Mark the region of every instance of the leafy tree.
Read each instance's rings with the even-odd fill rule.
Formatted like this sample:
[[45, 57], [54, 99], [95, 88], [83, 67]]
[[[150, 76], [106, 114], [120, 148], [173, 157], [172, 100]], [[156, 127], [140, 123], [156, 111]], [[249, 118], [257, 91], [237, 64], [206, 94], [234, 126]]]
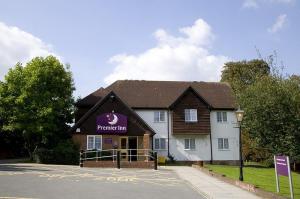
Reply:
[[249, 133], [251, 138], [254, 139], [259, 146], [264, 148], [271, 154], [283, 154], [288, 155], [295, 159], [299, 159], [300, 149], [300, 90], [299, 83], [293, 79], [290, 78], [286, 79], [276, 75], [263, 77], [254, 84], [250, 86], [244, 91], [240, 99], [240, 103], [245, 111], [245, 118], [243, 122], [244, 126]]
[[283, 77], [281, 73], [282, 68], [277, 66], [276, 52], [265, 60], [256, 60], [226, 63], [222, 72], [222, 77], [221, 81], [229, 83], [233, 89], [236, 96], [238, 104], [245, 110], [245, 115], [243, 123], [243, 130], [242, 134], [243, 144], [244, 158], [257, 161], [272, 158], [272, 155], [282, 153], [290, 156], [295, 160], [300, 160], [300, 119], [300, 77], [296, 75], [288, 77]]
[[43, 147], [50, 148], [55, 146], [61, 138], [67, 138], [68, 123], [72, 123], [73, 113], [73, 99], [72, 94], [74, 90], [74, 86], [72, 76], [68, 66], [62, 65], [59, 60], [52, 56], [45, 57], [47, 58], [39, 57], [33, 59], [24, 67], [19, 62], [15, 67], [10, 69], [3, 82], [0, 86], [0, 117], [3, 121], [2, 130], [8, 132], [21, 132], [25, 140], [25, 146], [31, 158], [34, 150], [38, 147]]
[[263, 60], [254, 59], [254, 60], [249, 61], [245, 61], [231, 62], [225, 63], [224, 68], [222, 72], [221, 78], [221, 82], [228, 82], [231, 86], [234, 92], [239, 99], [241, 93], [249, 86], [255, 83], [257, 79], [261, 78], [262, 76], [269, 75], [270, 73], [270, 68], [267, 62]]

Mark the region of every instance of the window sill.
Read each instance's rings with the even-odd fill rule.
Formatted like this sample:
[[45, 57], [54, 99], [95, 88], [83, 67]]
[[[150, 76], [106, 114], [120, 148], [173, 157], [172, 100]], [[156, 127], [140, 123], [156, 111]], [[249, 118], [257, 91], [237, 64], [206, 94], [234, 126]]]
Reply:
[[186, 151], [196, 151], [196, 149], [183, 149]]
[[166, 123], [166, 121], [154, 121], [154, 123]]
[[230, 151], [230, 149], [218, 149], [218, 151]]

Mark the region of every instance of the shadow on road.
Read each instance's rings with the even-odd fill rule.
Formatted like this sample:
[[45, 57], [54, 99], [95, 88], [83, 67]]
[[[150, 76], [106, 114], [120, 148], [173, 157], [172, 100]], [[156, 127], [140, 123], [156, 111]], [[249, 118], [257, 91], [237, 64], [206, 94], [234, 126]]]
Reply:
[[17, 172], [21, 172], [38, 171], [51, 171], [47, 169], [45, 169], [37, 168], [33, 166], [28, 165], [24, 165], [20, 164], [21, 165], [15, 164], [0, 164], [0, 171], [4, 171]]

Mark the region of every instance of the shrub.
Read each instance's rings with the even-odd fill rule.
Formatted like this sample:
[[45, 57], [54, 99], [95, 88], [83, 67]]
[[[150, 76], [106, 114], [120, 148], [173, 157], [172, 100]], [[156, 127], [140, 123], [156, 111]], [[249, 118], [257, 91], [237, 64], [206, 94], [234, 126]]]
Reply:
[[58, 143], [53, 149], [39, 148], [35, 150], [34, 154], [34, 158], [37, 163], [56, 164], [65, 164], [74, 165], [79, 163], [79, 151], [78, 146], [77, 146], [70, 140], [66, 140], [68, 141]]

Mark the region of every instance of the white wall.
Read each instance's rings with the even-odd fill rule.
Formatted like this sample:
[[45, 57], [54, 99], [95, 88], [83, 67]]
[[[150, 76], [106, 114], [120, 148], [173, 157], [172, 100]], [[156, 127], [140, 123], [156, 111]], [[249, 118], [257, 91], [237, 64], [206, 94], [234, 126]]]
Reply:
[[[209, 135], [177, 135], [175, 136], [171, 136], [170, 139], [170, 154], [174, 156], [175, 160], [186, 161], [193, 161], [206, 160], [206, 161], [210, 160], [210, 142]], [[189, 138], [195, 139], [195, 150], [185, 150], [184, 147], [184, 139], [186, 139]]]
[[[192, 161], [203, 160], [207, 161], [211, 160], [210, 135], [179, 135], [173, 136], [172, 131], [172, 115], [171, 111], [165, 110], [166, 122], [154, 122], [154, 110], [135, 110], [138, 115], [156, 132], [155, 138], [168, 138], [168, 127], [170, 132], [170, 137], [169, 139], [170, 145], [169, 151], [171, 155], [173, 155], [176, 160], [188, 160]], [[213, 159], [216, 160], [239, 160], [239, 133], [238, 128], [233, 128], [237, 126], [236, 121], [235, 112], [226, 110], [227, 114], [227, 122], [221, 123], [217, 122], [217, 111], [211, 111], [210, 115], [211, 123], [211, 133], [212, 141]], [[196, 150], [184, 150], [184, 138], [195, 138]], [[229, 144], [229, 150], [218, 150], [218, 138], [228, 138]], [[159, 156], [167, 156], [167, 146], [165, 150], [157, 150]], [[167, 117], [167, 113], [169, 113], [169, 128], [168, 126]]]
[[[172, 136], [172, 115], [171, 111], [165, 110], [166, 122], [154, 122], [154, 110], [135, 110], [138, 115], [156, 132], [155, 138], [168, 138], [168, 130], [167, 113], [169, 113], [169, 125], [170, 137], [169, 141], [170, 143], [170, 147], [169, 151], [171, 155], [173, 155], [175, 159], [183, 161], [188, 160], [192, 161], [205, 160], [210, 160], [210, 140], [209, 135], [180, 135]], [[184, 138], [195, 138], [196, 150], [184, 150]], [[160, 156], [167, 156], [167, 149], [165, 150], [156, 150]]]
[[[172, 113], [173, 112], [169, 111], [169, 119], [170, 139], [170, 154], [174, 156], [175, 160], [184, 161], [198, 161], [200, 160], [209, 161], [210, 159], [211, 154], [210, 149], [210, 139], [209, 135], [173, 135], [172, 132]], [[195, 139], [195, 150], [185, 150], [184, 147], [184, 139], [188, 139], [186, 138], [191, 138]]]
[[[234, 127], [237, 127], [237, 122], [235, 114], [235, 112], [226, 110], [227, 114], [227, 122], [217, 122], [217, 111], [211, 111], [210, 115], [211, 123], [211, 133], [212, 139], [213, 155], [213, 159], [216, 160], [238, 160], [239, 158], [239, 129]], [[218, 147], [218, 138], [228, 138], [229, 144], [229, 149], [227, 150], [219, 150]]]
[[[155, 110], [135, 110], [135, 111], [156, 133], [153, 140], [153, 142], [155, 138], [166, 138], [167, 141], [168, 135], [168, 129], [167, 114], [167, 110], [165, 110], [164, 109], [166, 118], [164, 122], [154, 122], [154, 111], [157, 111]], [[155, 150], [157, 151], [159, 156], [167, 156], [167, 148], [168, 144], [166, 141], [166, 149], [164, 150]], [[161, 111], [163, 110], [158, 110]], [[154, 147], [154, 142], [153, 145]]]

